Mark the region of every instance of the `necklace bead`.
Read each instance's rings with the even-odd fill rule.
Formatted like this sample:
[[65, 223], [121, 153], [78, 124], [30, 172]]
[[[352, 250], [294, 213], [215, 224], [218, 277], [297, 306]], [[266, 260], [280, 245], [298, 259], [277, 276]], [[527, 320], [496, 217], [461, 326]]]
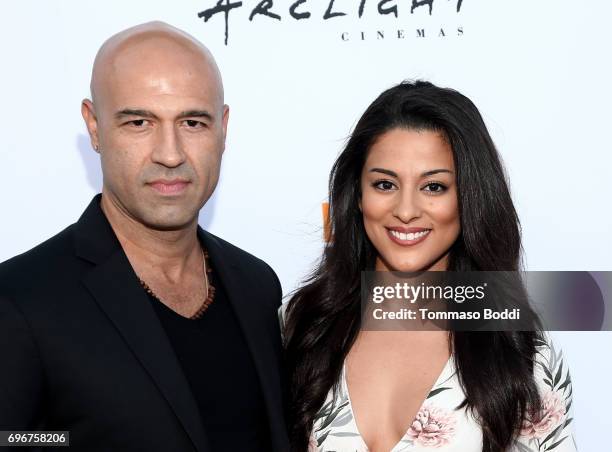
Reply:
[[[207, 288], [207, 295], [202, 304], [194, 314], [188, 317], [189, 319], [194, 320], [201, 318], [214, 300], [215, 292], [215, 288], [212, 284], [212, 278], [211, 274], [212, 270], [210, 265], [208, 253], [206, 250], [202, 250]], [[149, 286], [145, 281], [138, 277], [139, 282], [147, 294], [151, 296], [167, 306], [169, 306], [161, 300]]]

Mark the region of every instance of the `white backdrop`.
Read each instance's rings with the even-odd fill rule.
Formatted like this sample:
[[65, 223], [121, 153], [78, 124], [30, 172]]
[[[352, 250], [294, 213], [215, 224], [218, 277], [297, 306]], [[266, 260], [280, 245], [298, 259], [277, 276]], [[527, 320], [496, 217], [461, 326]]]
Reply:
[[[432, 0], [432, 15], [424, 5], [410, 12], [412, 0], [395, 0], [399, 17], [377, 13], [378, 0], [366, 0], [362, 18], [358, 14], [359, 0], [336, 0], [332, 10], [346, 12], [346, 16], [322, 19], [330, 0], [309, 0], [297, 9], [311, 12], [311, 18], [298, 21], [289, 16], [290, 1], [274, 1], [271, 11], [281, 16], [281, 21], [260, 15], [249, 21], [250, 10], [260, 1], [248, 0], [229, 13], [229, 45], [224, 44], [224, 17], [219, 13], [205, 23], [196, 13], [215, 6], [218, 0], [85, 2], [76, 0], [47, 2], [21, 1], [5, 6], [0, 21], [2, 107], [0, 111], [0, 167], [2, 171], [0, 261], [26, 250], [75, 221], [101, 184], [98, 156], [92, 150], [79, 112], [80, 102], [88, 93], [90, 68], [99, 44], [116, 31], [150, 20], [164, 20], [200, 38], [213, 51], [224, 77], [227, 103], [231, 106], [229, 134], [219, 187], [201, 214], [202, 226], [268, 261], [279, 274], [286, 294], [295, 288], [320, 254], [322, 245], [321, 204], [326, 200], [328, 171], [357, 118], [380, 91], [406, 78], [422, 78], [460, 90], [477, 103], [507, 165], [514, 197], [523, 227], [528, 270], [611, 270], [612, 226], [610, 172], [612, 157], [609, 135], [612, 69], [609, 62], [611, 3], [603, 0], [584, 2], [565, 0], [464, 0], [457, 14], [457, 0]], [[610, 447], [601, 444], [612, 425], [608, 412], [612, 397], [606, 385], [612, 370], [612, 332], [556, 334], [571, 367], [574, 383], [577, 442], [582, 451], [601, 451]]]

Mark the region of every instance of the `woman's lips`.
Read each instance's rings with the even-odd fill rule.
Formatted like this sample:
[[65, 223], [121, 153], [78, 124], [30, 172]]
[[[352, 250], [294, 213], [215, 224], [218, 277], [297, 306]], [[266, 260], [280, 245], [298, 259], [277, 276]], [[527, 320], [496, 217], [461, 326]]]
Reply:
[[396, 229], [391, 229], [387, 228], [387, 233], [390, 239], [394, 242], [400, 245], [405, 246], [410, 246], [415, 245], [424, 241], [428, 236], [432, 229], [418, 228], [411, 228], [407, 230], [405, 229], [400, 230], [400, 228]]
[[165, 195], [174, 195], [181, 194], [186, 188], [189, 182], [182, 180], [175, 180], [171, 181], [161, 180], [157, 180], [159, 181], [154, 181], [149, 184], [152, 188], [160, 194]]

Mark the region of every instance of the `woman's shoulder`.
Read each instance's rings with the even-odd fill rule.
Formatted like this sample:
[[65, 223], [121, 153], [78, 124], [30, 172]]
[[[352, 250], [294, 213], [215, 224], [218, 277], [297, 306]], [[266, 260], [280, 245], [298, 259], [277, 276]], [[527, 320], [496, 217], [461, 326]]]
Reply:
[[284, 345], [286, 336], [285, 334], [285, 330], [287, 318], [287, 309], [289, 305], [289, 302], [283, 302], [279, 307], [277, 311], [278, 319], [280, 327], [281, 338]]
[[[542, 332], [539, 338], [535, 339], [536, 353], [534, 361], [536, 366], [534, 370], [536, 374], [541, 374], [548, 380], [554, 380], [558, 373], [560, 379], [562, 374], [568, 375], [568, 367], [565, 361], [561, 347], [555, 341], [549, 332]], [[568, 382], [567, 386], [571, 387], [571, 382]]]
[[514, 451], [539, 451], [574, 452], [576, 448], [573, 436], [573, 421], [572, 412], [573, 391], [569, 368], [561, 349], [555, 342], [549, 333], [545, 332], [536, 341], [536, 353], [534, 359], [534, 378], [538, 388], [541, 400], [541, 409], [539, 413], [527, 413]]
[[279, 307], [277, 311], [278, 318], [281, 330], [281, 332], [284, 330], [286, 321], [287, 314], [288, 302], [283, 302]]
[[539, 388], [542, 396], [551, 392], [562, 396], [571, 405], [572, 386], [569, 367], [565, 359], [561, 348], [554, 340], [549, 332], [543, 332], [540, 338], [536, 339], [536, 351], [534, 359], [534, 377]]

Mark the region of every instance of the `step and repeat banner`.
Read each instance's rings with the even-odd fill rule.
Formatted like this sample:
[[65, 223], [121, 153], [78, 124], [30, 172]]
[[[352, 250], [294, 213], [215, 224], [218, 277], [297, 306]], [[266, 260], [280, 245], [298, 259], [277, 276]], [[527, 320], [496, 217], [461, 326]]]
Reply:
[[[405, 79], [422, 79], [459, 90], [473, 100], [481, 112], [504, 161], [523, 230], [526, 269], [537, 271], [611, 271], [612, 223], [610, 172], [612, 152], [609, 135], [612, 69], [609, 61], [611, 4], [604, 1], [579, 2], [567, 0], [250, 0], [118, 1], [55, 1], [47, 2], [21, 1], [3, 7], [0, 46], [2, 50], [0, 164], [2, 169], [0, 261], [27, 250], [76, 220], [93, 195], [100, 191], [102, 182], [98, 155], [92, 149], [80, 113], [80, 101], [89, 95], [90, 70], [97, 50], [107, 37], [125, 28], [152, 20], [163, 20], [199, 38], [213, 52], [223, 76], [227, 102], [231, 108], [227, 141], [219, 187], [200, 215], [201, 226], [266, 260], [278, 273], [286, 295], [296, 288], [319, 258], [324, 241], [323, 216], [330, 168], [360, 114], [381, 91]], [[612, 332], [564, 332], [556, 335], [570, 365], [574, 382], [577, 439], [580, 450], [596, 451], [612, 423], [607, 413], [612, 397], [604, 387], [612, 370]]]

